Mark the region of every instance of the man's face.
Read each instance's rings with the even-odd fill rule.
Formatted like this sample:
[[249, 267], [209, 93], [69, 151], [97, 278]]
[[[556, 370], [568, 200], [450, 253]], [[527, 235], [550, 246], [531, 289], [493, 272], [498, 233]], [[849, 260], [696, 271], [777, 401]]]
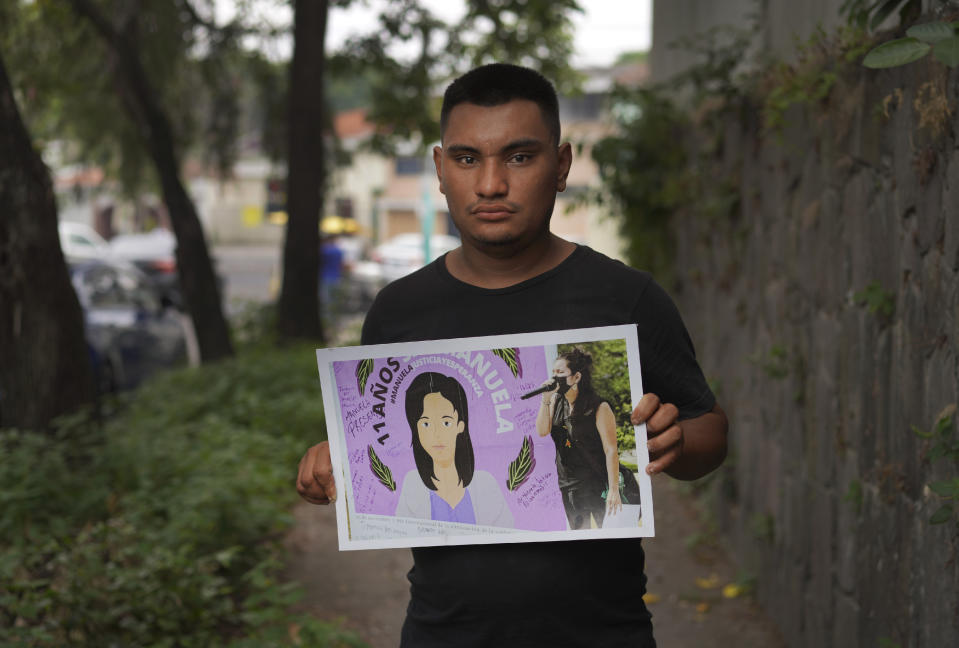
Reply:
[[434, 157], [441, 190], [446, 196], [451, 215], [466, 245], [481, 247], [521, 248], [547, 232], [557, 191], [564, 191], [571, 161], [571, 153], [569, 143], [556, 148], [538, 105], [528, 100], [514, 100], [502, 105], [489, 107], [466, 103], [457, 105], [450, 113], [443, 139], [443, 147], [434, 147]]

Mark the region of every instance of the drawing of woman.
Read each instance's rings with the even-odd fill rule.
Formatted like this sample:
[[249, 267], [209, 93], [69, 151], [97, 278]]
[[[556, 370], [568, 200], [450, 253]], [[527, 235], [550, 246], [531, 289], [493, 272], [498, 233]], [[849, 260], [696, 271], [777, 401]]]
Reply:
[[475, 470], [473, 446], [469, 433], [469, 419], [467, 399], [464, 389], [456, 379], [436, 372], [425, 372], [412, 380], [406, 392], [405, 408], [412, 435], [412, 447], [416, 468], [405, 475], [395, 516], [494, 526], [513, 527], [512, 514], [494, 477], [488, 472]]

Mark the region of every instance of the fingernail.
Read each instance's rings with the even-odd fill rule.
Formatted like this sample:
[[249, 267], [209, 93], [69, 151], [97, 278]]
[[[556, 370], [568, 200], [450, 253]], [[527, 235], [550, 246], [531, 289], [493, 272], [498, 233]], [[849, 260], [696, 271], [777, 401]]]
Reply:
[[647, 466], [646, 468], [646, 472], [648, 475], [652, 475], [655, 473], [655, 469], [651, 466]]

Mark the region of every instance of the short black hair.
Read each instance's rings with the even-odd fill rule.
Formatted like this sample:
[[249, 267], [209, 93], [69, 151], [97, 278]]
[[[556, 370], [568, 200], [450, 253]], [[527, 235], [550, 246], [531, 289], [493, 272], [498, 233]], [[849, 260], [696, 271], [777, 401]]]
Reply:
[[421, 444], [417, 429], [417, 422], [423, 413], [425, 396], [432, 393], [438, 393], [452, 404], [460, 421], [464, 422], [464, 431], [456, 436], [454, 455], [454, 463], [461, 483], [466, 487], [470, 485], [474, 472], [474, 452], [469, 433], [468, 408], [466, 393], [461, 384], [455, 378], [436, 372], [424, 372], [411, 381], [406, 393], [405, 402], [406, 415], [412, 434], [412, 446], [415, 463], [424, 485], [431, 490], [437, 490], [433, 481], [436, 477], [432, 458]]
[[475, 68], [456, 79], [449, 85], [444, 94], [440, 120], [441, 136], [445, 133], [451, 111], [456, 106], [462, 103], [469, 103], [481, 106], [497, 106], [519, 99], [532, 101], [538, 105], [555, 144], [559, 144], [561, 135], [557, 94], [552, 83], [539, 73], [531, 69], [516, 65], [501, 63], [494, 63]]

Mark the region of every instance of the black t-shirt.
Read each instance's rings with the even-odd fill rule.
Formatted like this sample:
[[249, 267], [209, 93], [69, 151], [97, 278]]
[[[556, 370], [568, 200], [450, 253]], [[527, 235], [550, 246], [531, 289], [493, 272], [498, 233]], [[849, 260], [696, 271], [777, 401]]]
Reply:
[[[650, 646], [649, 615], [641, 598], [645, 590], [644, 557], [640, 539], [596, 540], [422, 548], [413, 548], [414, 568], [410, 571], [411, 597], [401, 645], [417, 648], [439, 646], [471, 647]], [[530, 332], [636, 323], [644, 389], [679, 407], [680, 418], [693, 418], [711, 410], [715, 400], [696, 361], [692, 344], [674, 303], [648, 273], [637, 271], [581, 245], [559, 265], [543, 274], [505, 289], [483, 289], [457, 280], [446, 270], [445, 257], [385, 287], [378, 295], [363, 325], [362, 343], [373, 344]]]

